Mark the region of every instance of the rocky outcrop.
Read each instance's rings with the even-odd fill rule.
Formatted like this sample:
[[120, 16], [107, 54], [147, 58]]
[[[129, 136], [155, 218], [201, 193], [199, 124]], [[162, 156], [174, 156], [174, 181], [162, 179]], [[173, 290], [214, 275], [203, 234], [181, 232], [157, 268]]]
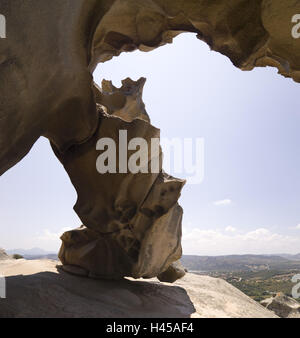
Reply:
[[250, 70], [256, 67], [271, 65], [277, 67], [282, 75], [292, 77], [300, 83], [300, 49], [298, 40], [292, 37], [292, 18], [295, 14], [300, 13], [300, 3], [290, 0], [283, 2], [279, 0], [238, 0], [220, 1], [211, 3], [203, 0], [146, 0], [137, 2], [133, 0], [115, 0], [98, 25], [93, 38], [92, 47], [92, 55], [90, 66], [92, 70], [96, 64], [107, 60], [124, 52], [139, 49], [143, 51], [149, 51], [167, 43], [171, 43], [174, 37], [183, 32], [195, 32], [200, 40], [205, 41], [212, 49], [229, 57], [234, 65], [244, 70]]
[[0, 247], [0, 260], [5, 260], [10, 259], [10, 258], [9, 254], [8, 256], [4, 249], [1, 249]]
[[6, 275], [6, 299], [0, 299], [0, 318], [14, 317], [41, 318], [137, 318], [187, 318], [191, 317], [206, 318], [216, 318], [220, 317], [235, 318], [268, 318], [277, 317], [274, 313], [268, 310], [223, 280], [204, 276], [189, 274], [174, 284], [160, 283], [154, 279], [148, 281], [127, 279], [116, 281], [95, 280], [83, 277], [75, 277], [56, 268], [57, 261], [43, 260], [30, 261], [22, 260], [0, 261], [0, 274]]
[[[159, 136], [158, 130], [150, 125], [150, 120], [141, 98], [145, 79], [137, 81], [125, 80], [121, 88], [115, 88], [110, 82], [104, 81], [101, 89], [93, 83], [92, 73], [98, 63], [104, 62], [122, 53], [135, 50], [150, 51], [172, 41], [174, 37], [183, 32], [193, 32], [213, 49], [229, 57], [234, 65], [244, 71], [263, 66], [276, 66], [281, 74], [300, 82], [300, 43], [292, 35], [292, 17], [300, 11], [300, 3], [293, 0], [231, 0], [211, 2], [204, 0], [74, 0], [70, 1], [52, 0], [51, 3], [14, 0], [1, 0], [0, 13], [7, 18], [7, 38], [0, 41], [0, 174], [2, 174], [25, 156], [38, 138], [43, 135], [49, 139], [57, 156], [65, 167], [78, 193], [78, 199], [75, 208], [84, 225], [81, 229], [66, 233], [62, 238], [63, 242], [60, 257], [68, 270], [79, 271], [104, 278], [119, 278], [125, 275], [136, 277], [151, 277], [165, 273], [173, 262], [178, 260], [181, 254], [181, 225], [182, 211], [177, 202], [184, 182], [170, 177], [161, 171], [161, 152], [154, 157], [144, 154], [149, 165], [156, 161], [159, 169], [153, 173], [119, 174], [99, 174], [95, 168], [97, 158], [96, 147], [99, 138], [108, 137], [118, 142], [117, 135], [120, 129], [126, 130], [131, 137], [143, 137], [149, 146], [150, 138]], [[170, 268], [172, 280], [177, 270]]]
[[137, 81], [134, 81], [128, 78], [124, 80], [123, 79], [121, 88], [117, 88], [113, 85], [111, 81], [103, 80], [101, 88], [95, 83], [93, 89], [96, 103], [100, 105], [101, 107], [107, 114], [112, 115], [119, 117], [128, 122], [132, 122], [133, 120], [138, 118], [150, 122], [150, 119], [146, 111], [144, 102], [142, 98], [143, 90], [146, 80], [145, 78], [141, 78]]
[[184, 277], [186, 273], [186, 269], [183, 266], [180, 261], [175, 261], [169, 266], [167, 270], [158, 275], [157, 278], [162, 282], [167, 282], [172, 283], [176, 281], [178, 279]]
[[264, 300], [261, 301], [261, 304], [267, 308], [268, 310], [272, 311], [278, 316], [284, 318], [300, 318], [300, 303], [296, 300], [292, 298], [282, 294], [279, 294], [274, 297], [268, 298]]
[[[135, 119], [130, 123], [116, 117], [101, 114], [101, 123], [95, 135], [90, 141], [72, 148], [62, 156], [56, 151], [78, 193], [78, 198], [75, 209], [86, 227], [66, 233], [62, 237], [63, 244], [59, 256], [64, 265], [71, 265], [78, 266], [86, 270], [89, 275], [112, 279], [130, 276], [137, 278], [143, 277], [147, 278], [156, 276], [167, 269], [172, 262], [178, 260], [182, 255], [181, 242], [181, 228], [182, 210], [177, 203], [184, 181], [175, 179], [162, 173], [161, 150], [154, 155], [149, 151], [144, 165], [148, 167], [145, 172], [129, 173], [120, 173], [120, 164], [111, 172], [100, 174], [96, 169], [96, 164], [99, 153], [96, 148], [97, 140], [108, 138], [113, 139], [118, 149], [124, 145], [120, 139], [119, 131], [126, 132], [129, 140], [136, 136], [148, 142], [149, 149], [151, 149], [151, 140], [159, 136], [159, 131], [144, 120]], [[155, 161], [158, 167], [156, 173], [151, 173], [151, 167]], [[127, 155], [125, 159], [126, 167], [132, 153], [126, 150]], [[114, 154], [119, 155], [120, 150]]]

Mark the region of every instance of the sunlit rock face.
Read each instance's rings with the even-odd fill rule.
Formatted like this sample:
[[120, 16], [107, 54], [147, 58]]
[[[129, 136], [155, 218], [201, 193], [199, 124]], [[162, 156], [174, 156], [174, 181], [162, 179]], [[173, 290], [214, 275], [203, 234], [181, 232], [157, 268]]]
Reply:
[[117, 136], [119, 130], [126, 130], [131, 137], [143, 137], [149, 145], [152, 137], [159, 137], [159, 131], [151, 125], [141, 97], [145, 78], [136, 82], [129, 79], [125, 79], [121, 88], [116, 88], [108, 81], [104, 81], [101, 88], [93, 83], [92, 73], [97, 65], [125, 52], [136, 50], [149, 51], [172, 41], [174, 37], [183, 32], [193, 32], [213, 49], [229, 57], [234, 65], [244, 71], [263, 66], [276, 66], [281, 74], [300, 83], [300, 45], [297, 33], [295, 15], [300, 13], [300, 2], [292, 0], [225, 0], [221, 1], [191, 0], [55, 0], [49, 2], [37, 2], [33, 0], [0, 0], [0, 14], [6, 17], [7, 38], [0, 40], [0, 175], [21, 160], [41, 135], [49, 139], [57, 156], [64, 166], [78, 193], [78, 199], [75, 209], [84, 224], [82, 228], [64, 234], [60, 257], [68, 270], [103, 278], [119, 278], [124, 276], [143, 277], [160, 276], [174, 280], [174, 272], [179, 270], [170, 265], [181, 257], [181, 225], [182, 211], [177, 202], [184, 182], [171, 177], [162, 172], [162, 153], [152, 157], [147, 153], [149, 162], [158, 161], [159, 167], [155, 173], [101, 174], [95, 169], [98, 153], [95, 148], [99, 138], [108, 137], [120, 143]]

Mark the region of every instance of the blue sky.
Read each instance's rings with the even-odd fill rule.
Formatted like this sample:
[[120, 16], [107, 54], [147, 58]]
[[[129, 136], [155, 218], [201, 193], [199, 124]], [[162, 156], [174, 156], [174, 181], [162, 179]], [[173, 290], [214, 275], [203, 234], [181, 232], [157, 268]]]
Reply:
[[[144, 101], [153, 124], [162, 130], [162, 137], [205, 138], [204, 179], [200, 185], [188, 185], [184, 188], [180, 202], [184, 209], [183, 240], [184, 253], [207, 255], [258, 253], [300, 252], [300, 140], [299, 84], [278, 75], [276, 69], [270, 68], [255, 69], [251, 72], [243, 72], [233, 66], [228, 58], [212, 51], [192, 34], [184, 34], [175, 39], [174, 43], [148, 53], [137, 52], [124, 54], [98, 67], [94, 75], [96, 82], [101, 83], [102, 78], [113, 80], [114, 85], [120, 86], [120, 80], [130, 77], [135, 80], [142, 76], [147, 78], [144, 94]], [[52, 153], [46, 139], [40, 139], [26, 158], [0, 178], [0, 209], [1, 215], [0, 246], [9, 249], [18, 247], [29, 248], [36, 246], [55, 251], [59, 246], [59, 234], [66, 229], [74, 228], [81, 224], [72, 208], [76, 200], [76, 193], [62, 167]]]

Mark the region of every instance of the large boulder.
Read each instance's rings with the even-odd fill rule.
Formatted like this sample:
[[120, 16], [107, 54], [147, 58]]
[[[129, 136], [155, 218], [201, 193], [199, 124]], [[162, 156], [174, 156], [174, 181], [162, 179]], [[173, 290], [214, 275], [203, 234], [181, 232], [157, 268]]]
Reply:
[[282, 294], [278, 294], [274, 297], [268, 298], [261, 301], [261, 304], [267, 308], [268, 310], [272, 311], [277, 315], [280, 317], [285, 318], [300, 318], [300, 303], [296, 300], [292, 298]]
[[[161, 149], [155, 154], [148, 150], [145, 161], [147, 167], [145, 173], [120, 173], [120, 168], [117, 164], [117, 172], [108, 172], [100, 175], [95, 166], [99, 153], [94, 146], [98, 140], [109, 138], [114, 140], [118, 150], [121, 145], [119, 131], [126, 132], [129, 140], [135, 137], [141, 138], [147, 142], [148, 149], [151, 150], [151, 140], [159, 137], [159, 131], [146, 121], [139, 119], [127, 122], [118, 117], [101, 114], [101, 123], [95, 135], [90, 141], [75, 147], [62, 155], [56, 150], [57, 155], [65, 167], [78, 194], [78, 198], [75, 209], [84, 224], [83, 228], [65, 233], [62, 237], [63, 244], [60, 251], [59, 256], [64, 265], [78, 266], [87, 270], [89, 275], [112, 279], [120, 278], [126, 276], [150, 278], [156, 276], [167, 269], [172, 262], [177, 260], [182, 256], [181, 241], [181, 231], [182, 209], [177, 202], [185, 181], [173, 178], [162, 172]], [[151, 172], [152, 162], [157, 162], [157, 172]], [[128, 163], [132, 152], [128, 151], [124, 162]]]
[[161, 282], [167, 282], [172, 283], [179, 279], [184, 277], [186, 273], [186, 271], [181, 262], [179, 261], [175, 261], [177, 262], [173, 262], [167, 269], [167, 270], [159, 274], [157, 277]]

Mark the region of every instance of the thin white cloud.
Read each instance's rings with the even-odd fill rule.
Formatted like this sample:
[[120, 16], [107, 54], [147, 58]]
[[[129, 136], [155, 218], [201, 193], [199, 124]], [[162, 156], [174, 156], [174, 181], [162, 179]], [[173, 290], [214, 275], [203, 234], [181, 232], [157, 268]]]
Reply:
[[235, 232], [236, 230], [237, 229], [231, 226], [227, 226], [225, 229], [226, 232]]
[[195, 228], [183, 228], [183, 244], [184, 254], [207, 255], [219, 255], [242, 254], [274, 254], [283, 252], [296, 254], [299, 250], [300, 244], [300, 236], [289, 236], [273, 232], [265, 228], [258, 228], [252, 231], [244, 232], [231, 232], [218, 229], [212, 230], [206, 230]]
[[60, 238], [63, 233], [73, 229], [69, 227], [64, 227], [57, 231], [52, 231], [48, 229], [45, 229], [40, 232], [33, 235], [28, 234], [28, 236], [23, 236], [19, 238], [15, 238], [11, 243], [4, 245], [4, 249], [16, 249], [14, 248], [30, 249], [35, 247], [43, 249], [47, 251], [57, 252], [61, 245], [61, 241]]
[[47, 241], [45, 242], [54, 241], [60, 241], [60, 238], [61, 236], [64, 232], [72, 230], [72, 229], [68, 227], [65, 227], [56, 232], [53, 232], [47, 229], [45, 229], [43, 230], [43, 234], [38, 236], [37, 239], [37, 240], [42, 241]]
[[54, 232], [48, 229], [44, 229], [41, 234], [37, 235], [35, 238], [31, 238], [31, 246], [34, 245], [35, 247], [39, 247], [50, 251], [57, 251], [59, 248], [61, 244], [60, 236], [65, 232], [73, 229], [69, 227], [65, 227], [63, 228], [62, 228], [56, 232]]
[[216, 206], [226, 206], [232, 204], [232, 201], [229, 199], [225, 199], [223, 200], [215, 201], [213, 204]]
[[300, 224], [298, 224], [295, 228], [295, 229], [300, 230]]

